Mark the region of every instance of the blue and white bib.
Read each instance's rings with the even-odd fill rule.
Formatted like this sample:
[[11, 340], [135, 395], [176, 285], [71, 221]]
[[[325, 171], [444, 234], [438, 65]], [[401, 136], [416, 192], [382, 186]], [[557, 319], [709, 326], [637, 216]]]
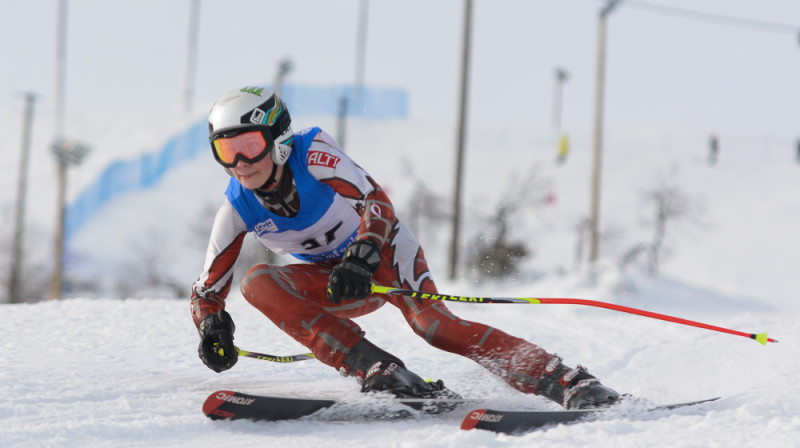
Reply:
[[257, 238], [272, 251], [281, 254], [290, 254], [302, 260], [315, 262], [333, 259], [341, 257], [347, 248], [355, 239], [361, 219], [353, 207], [330, 187], [313, 177], [308, 170], [307, 154], [315, 136], [319, 133], [319, 128], [314, 127], [301, 131], [294, 136], [292, 153], [286, 163], [292, 171], [300, 201], [299, 213], [292, 218], [282, 217], [271, 212], [263, 206], [253, 191], [246, 189], [232, 176], [225, 195], [244, 221], [248, 231], [255, 233]]

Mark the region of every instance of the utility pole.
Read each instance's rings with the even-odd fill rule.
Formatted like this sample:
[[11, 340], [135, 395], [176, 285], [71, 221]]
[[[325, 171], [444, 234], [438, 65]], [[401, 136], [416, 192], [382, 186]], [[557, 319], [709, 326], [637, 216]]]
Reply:
[[11, 266], [8, 287], [8, 303], [22, 303], [22, 290], [20, 286], [20, 280], [23, 255], [22, 251], [24, 228], [25, 202], [27, 183], [27, 172], [30, 149], [31, 132], [33, 116], [33, 111], [36, 95], [32, 92], [25, 93], [26, 101], [23, 129], [23, 135], [19, 168], [15, 216], [15, 223], [11, 259]]
[[347, 120], [348, 116], [354, 111], [360, 113], [364, 108], [364, 87], [366, 52], [368, 25], [368, 18], [369, 0], [360, 0], [359, 5], [357, 24], [356, 47], [355, 59], [354, 80], [353, 87], [349, 92], [345, 91], [339, 100], [337, 116], [337, 132], [336, 139], [340, 146], [346, 150], [346, 140]]
[[354, 86], [355, 92], [353, 104], [350, 105], [357, 110], [364, 109], [363, 99], [365, 75], [366, 53], [368, 22], [368, 18], [369, 0], [360, 0], [358, 24], [358, 31], [356, 43], [355, 79]]
[[65, 91], [67, 23], [67, 0], [59, 0], [57, 32], [57, 55], [56, 98], [57, 96], [55, 135], [51, 148], [56, 156], [58, 179], [57, 220], [57, 228], [55, 237], [53, 277], [51, 283], [51, 299], [60, 299], [62, 287], [64, 248], [66, 191], [67, 181], [67, 169], [69, 165], [79, 165], [90, 150], [88, 146], [73, 140], [68, 140], [63, 137], [64, 131], [64, 105]]
[[597, 48], [594, 124], [593, 155], [591, 186], [591, 198], [589, 224], [590, 229], [589, 250], [589, 261], [593, 266], [598, 255], [599, 215], [599, 207], [601, 176], [604, 94], [606, 47], [606, 28], [608, 16], [620, 0], [608, 0], [607, 4], [600, 10], [598, 25]]
[[196, 75], [196, 66], [198, 39], [199, 18], [200, 8], [200, 0], [191, 0], [190, 7], [189, 32], [185, 78], [184, 105], [184, 112], [187, 116], [192, 113], [194, 93], [194, 87]]
[[63, 129], [65, 96], [66, 91], [65, 87], [66, 81], [66, 51], [67, 29], [67, 11], [68, 7], [67, 0], [59, 0], [58, 4], [57, 31], [56, 75], [56, 87], [55, 92], [56, 98], [55, 135], [59, 136], [63, 133]]
[[[56, 77], [56, 92], [55, 140], [60, 139], [64, 131], [64, 120], [66, 72], [67, 7], [67, 0], [59, 0], [58, 5], [57, 32]], [[58, 194], [57, 217], [57, 229], [55, 238], [53, 275], [51, 283], [51, 299], [59, 299], [61, 294], [63, 263], [63, 254], [64, 196], [66, 181], [66, 166], [58, 161]]]
[[62, 280], [63, 270], [64, 244], [65, 218], [66, 186], [66, 178], [67, 164], [58, 159], [58, 185], [57, 208], [57, 226], [55, 243], [54, 248], [54, 268], [51, 284], [51, 290], [50, 299], [59, 299], [61, 295], [63, 279]]
[[449, 279], [455, 280], [458, 272], [458, 248], [460, 229], [461, 206], [463, 183], [463, 172], [466, 131], [466, 119], [468, 98], [471, 34], [472, 0], [465, 0], [461, 67], [460, 90], [456, 160], [456, 168], [453, 198], [454, 197], [452, 220], [452, 236], [450, 249], [449, 270]]
[[557, 68], [555, 71], [555, 81], [553, 101], [553, 128], [560, 132], [561, 126], [563, 87], [564, 83], [568, 80], [568, 73], [562, 68]]
[[56, 156], [58, 165], [58, 197], [57, 220], [57, 229], [55, 247], [54, 270], [53, 279], [51, 285], [51, 299], [60, 299], [62, 288], [63, 262], [65, 241], [64, 241], [66, 218], [66, 203], [67, 173], [69, 165], [79, 165], [83, 160], [90, 150], [88, 146], [79, 142], [62, 138], [57, 138], [51, 147], [52, 151]]
[[273, 91], [281, 97], [281, 90], [287, 76], [292, 70], [294, 66], [291, 58], [287, 56], [280, 60], [278, 64], [278, 69], [276, 73], [275, 79], [273, 83]]
[[337, 106], [337, 124], [336, 128], [337, 130], [335, 139], [342, 149], [346, 151], [346, 127], [349, 105], [348, 95], [344, 94], [339, 99]]
[[568, 73], [563, 68], [557, 68], [555, 72], [555, 80], [553, 106], [553, 126], [557, 142], [557, 156], [556, 161], [559, 163], [564, 163], [567, 157], [569, 150], [569, 142], [566, 132], [562, 130], [561, 120], [562, 116], [563, 92], [563, 86], [568, 78]]

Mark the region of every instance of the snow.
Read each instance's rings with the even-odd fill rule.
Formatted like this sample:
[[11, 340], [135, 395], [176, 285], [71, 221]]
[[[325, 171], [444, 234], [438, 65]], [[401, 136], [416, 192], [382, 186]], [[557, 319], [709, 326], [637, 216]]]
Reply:
[[[716, 402], [663, 414], [602, 420], [512, 436], [457, 429], [467, 408], [440, 417], [351, 424], [305, 421], [266, 423], [209, 421], [201, 412], [202, 401], [215, 390], [230, 389], [251, 393], [357, 398], [356, 384], [315, 360], [283, 365], [242, 358], [232, 370], [217, 375], [202, 365], [196, 353], [198, 339], [189, 315], [188, 298], [175, 299], [143, 288], [123, 296], [110, 287], [97, 297], [86, 295], [62, 300], [1, 306], [4, 318], [0, 331], [0, 437], [3, 447], [276, 446], [464, 446], [631, 447], [654, 446], [795, 447], [800, 430], [800, 391], [796, 379], [800, 363], [796, 265], [800, 178], [789, 138], [777, 138], [770, 144], [747, 138], [723, 141], [717, 166], [706, 164], [707, 134], [615, 129], [606, 136], [601, 223], [605, 238], [597, 270], [574, 266], [575, 227], [588, 210], [590, 150], [588, 129], [572, 132], [573, 151], [565, 165], [554, 164], [555, 146], [547, 129], [474, 127], [470, 135], [466, 178], [464, 248], [467, 252], [509, 184], [535, 176], [545, 185], [517, 215], [511, 239], [524, 239], [536, 253], [519, 276], [503, 281], [445, 280], [448, 223], [428, 224], [419, 231], [441, 292], [466, 295], [582, 298], [606, 301], [752, 333], [766, 331], [781, 343], [764, 346], [746, 338], [595, 308], [555, 305], [448, 305], [459, 316], [488, 323], [560, 354], [570, 365], [584, 364], [608, 386], [661, 404], [721, 396]], [[157, 243], [159, 269], [189, 287], [202, 265], [205, 242], [184, 229], [207, 225], [204, 210], [219, 203], [227, 177], [209, 156], [185, 164], [154, 189], [129, 195], [108, 207], [69, 243], [81, 257], [78, 274], [92, 273], [109, 281], [137, 263], [132, 246]], [[441, 208], [449, 209], [454, 126], [410, 120], [390, 122], [356, 121], [348, 126], [348, 152], [390, 190], [401, 216], [407, 215], [414, 188], [421, 183], [443, 199]], [[395, 353], [420, 375], [443, 379], [449, 388], [499, 408], [553, 409], [545, 400], [518, 393], [467, 359], [434, 350], [413, 334], [397, 311], [390, 306], [357, 320], [373, 342]], [[109, 160], [153, 149], [182, 128], [156, 118], [162, 113], [127, 117], [96, 137], [101, 146], [71, 180], [73, 188], [88, 184]], [[669, 226], [660, 277], [648, 277], [641, 259], [623, 268], [617, 262], [628, 248], [651, 237], [653, 211], [641, 195], [661, 182], [681, 188], [694, 205], [691, 218]], [[236, 343], [244, 349], [275, 354], [306, 353], [234, 292], [227, 305], [237, 324]], [[47, 231], [53, 181], [45, 142], [35, 141], [31, 168], [38, 189], [29, 192], [29, 220]], [[12, 203], [16, 162], [2, 168], [4, 205]], [[334, 131], [332, 120], [295, 117], [297, 128], [317, 124]], [[14, 120], [2, 129], [13, 135], [20, 128]], [[147, 133], [125, 132], [125, 122], [133, 129], [148, 128]], [[551, 202], [536, 201], [542, 191], [550, 193]], [[114, 136], [128, 136], [123, 145], [113, 146]]]

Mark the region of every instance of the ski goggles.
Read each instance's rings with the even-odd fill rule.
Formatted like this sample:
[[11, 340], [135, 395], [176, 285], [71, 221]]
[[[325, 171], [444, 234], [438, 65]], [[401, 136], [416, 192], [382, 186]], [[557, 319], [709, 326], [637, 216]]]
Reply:
[[234, 168], [240, 160], [249, 163], [256, 163], [266, 156], [274, 146], [274, 142], [266, 133], [259, 130], [254, 130], [230, 136], [223, 134], [216, 138], [212, 142], [212, 147], [215, 158], [221, 165], [227, 168]]

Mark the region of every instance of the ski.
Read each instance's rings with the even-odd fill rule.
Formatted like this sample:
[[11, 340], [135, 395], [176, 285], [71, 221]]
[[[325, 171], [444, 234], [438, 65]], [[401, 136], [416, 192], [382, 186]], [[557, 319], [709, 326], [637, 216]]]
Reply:
[[211, 393], [203, 404], [203, 413], [212, 420], [234, 420], [243, 419], [257, 421], [269, 421], [290, 420], [314, 416], [330, 421], [385, 420], [407, 418], [416, 414], [437, 414], [450, 411], [462, 404], [476, 401], [457, 398], [426, 399], [422, 398], [363, 397], [355, 400], [321, 399], [255, 395], [232, 391], [222, 390]]
[[606, 413], [617, 413], [621, 415], [638, 414], [642, 412], [651, 412], [663, 410], [669, 410], [697, 405], [717, 400], [721, 397], [717, 397], [701, 400], [651, 407], [641, 410], [614, 407], [601, 409], [541, 411], [505, 411], [490, 409], [479, 409], [471, 411], [462, 421], [461, 430], [481, 429], [506, 434], [519, 434], [533, 431], [542, 427], [560, 424], [567, 424], [593, 420]]

